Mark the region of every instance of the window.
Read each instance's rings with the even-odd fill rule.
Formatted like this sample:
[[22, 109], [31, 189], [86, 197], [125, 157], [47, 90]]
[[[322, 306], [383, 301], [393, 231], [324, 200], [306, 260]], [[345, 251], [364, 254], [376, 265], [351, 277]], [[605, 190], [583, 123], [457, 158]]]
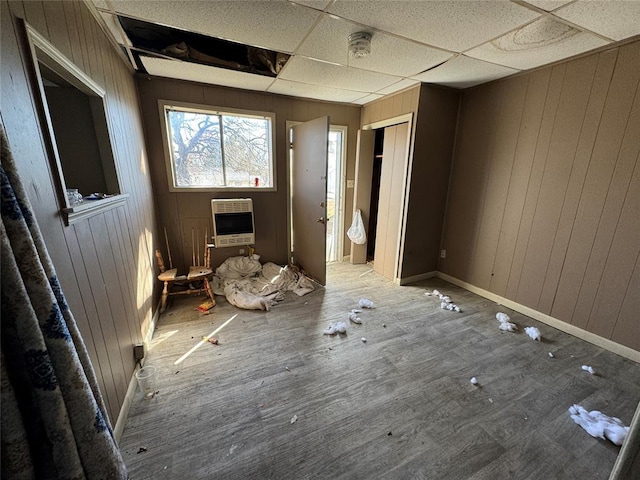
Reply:
[[170, 191], [192, 190], [209, 191], [215, 189], [275, 189], [275, 183], [273, 155], [273, 128], [274, 114], [270, 113], [227, 111], [219, 111], [214, 107], [209, 107], [170, 103], [161, 100], [160, 105]]
[[62, 215], [67, 225], [71, 224], [122, 204], [127, 196], [121, 194], [108, 126], [105, 98], [106, 92], [37, 32], [27, 24], [26, 29], [30, 44], [34, 70], [41, 101], [39, 105], [44, 134], [51, 161], [52, 170], [56, 176], [56, 184]]

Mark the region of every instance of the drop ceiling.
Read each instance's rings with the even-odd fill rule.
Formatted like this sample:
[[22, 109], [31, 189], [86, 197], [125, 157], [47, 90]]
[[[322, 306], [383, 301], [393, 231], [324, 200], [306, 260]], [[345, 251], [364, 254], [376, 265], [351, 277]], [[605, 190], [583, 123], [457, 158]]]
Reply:
[[[455, 88], [466, 88], [578, 55], [640, 34], [640, 0], [393, 0], [223, 0], [201, 1], [93, 0], [114, 39], [126, 49], [136, 68], [151, 75], [343, 103], [364, 104], [421, 82], [443, 85]], [[291, 56], [276, 76], [270, 77], [188, 62], [136, 50], [118, 20], [118, 16], [139, 20], [286, 54]], [[348, 35], [360, 31], [372, 33], [371, 54], [363, 58], [352, 58], [348, 52]]]

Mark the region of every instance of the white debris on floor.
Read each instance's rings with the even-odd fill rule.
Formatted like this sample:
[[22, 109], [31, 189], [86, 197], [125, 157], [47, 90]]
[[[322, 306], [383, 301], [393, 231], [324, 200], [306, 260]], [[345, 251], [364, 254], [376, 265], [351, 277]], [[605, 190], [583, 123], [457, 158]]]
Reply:
[[299, 416], [295, 415], [291, 418], [290, 423], [292, 424], [296, 422], [298, 418], [298, 417]]
[[347, 329], [347, 324], [344, 322], [333, 322], [335, 323], [330, 323], [328, 327], [323, 333], [325, 335], [334, 335], [338, 333], [345, 334]]
[[476, 377], [472, 377], [470, 380], [470, 383], [473, 385], [478, 385], [479, 382], [478, 381]]
[[364, 337], [362, 337], [361, 340], [364, 344], [365, 343], [367, 342], [367, 339]]
[[499, 329], [502, 331], [514, 332], [517, 331], [517, 327], [515, 323], [512, 323], [510, 318], [508, 314], [499, 311], [496, 315], [496, 319], [500, 322]]
[[444, 309], [452, 311], [461, 312], [461, 311], [460, 307], [455, 304], [451, 303], [447, 303], [443, 301], [440, 305], [441, 309]]
[[439, 290], [435, 289], [431, 292], [427, 291], [425, 293], [426, 296], [431, 296], [436, 297], [442, 301], [440, 305], [441, 309], [449, 310], [452, 311], [461, 312], [460, 307], [452, 302], [451, 297], [442, 293]]
[[524, 332], [532, 339], [537, 341], [541, 341], [541, 334], [538, 328], [536, 327], [529, 326], [524, 328]]
[[610, 417], [597, 410], [587, 412], [582, 406], [574, 404], [568, 409], [574, 422], [580, 426], [590, 435], [596, 438], [607, 439], [616, 445], [621, 446], [628, 434], [630, 427], [624, 425], [622, 421], [615, 417]]
[[552, 352], [548, 352], [549, 357], [551, 358], [555, 358], [554, 354]]
[[356, 324], [362, 324], [362, 320], [356, 315], [361, 312], [361, 310], [353, 309], [348, 315], [348, 319], [352, 322]]
[[374, 308], [374, 304], [371, 300], [364, 298], [363, 298], [359, 300], [359, 305], [361, 308], [370, 309]]
[[595, 371], [593, 368], [593, 367], [586, 365], [582, 365], [582, 370], [583, 370], [591, 374], [591, 375], [595, 375], [596, 372]]

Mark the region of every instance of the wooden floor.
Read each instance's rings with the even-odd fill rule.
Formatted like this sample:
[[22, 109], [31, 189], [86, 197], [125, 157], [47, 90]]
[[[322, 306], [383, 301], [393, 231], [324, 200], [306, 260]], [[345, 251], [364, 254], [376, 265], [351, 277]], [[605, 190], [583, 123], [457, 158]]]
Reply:
[[[607, 479], [620, 447], [590, 437], [570, 419], [567, 408], [575, 403], [621, 418], [628, 426], [640, 397], [640, 365], [521, 315], [436, 278], [403, 287], [393, 285], [364, 266], [330, 264], [327, 287], [300, 298], [288, 292], [286, 300], [267, 313], [240, 310], [227, 304], [223, 297], [209, 316], [193, 310], [204, 298], [188, 296], [176, 298], [161, 318], [145, 363], [158, 368], [157, 396], [147, 401], [137, 392], [120, 444], [132, 479], [582, 479]], [[376, 309], [361, 313], [362, 325], [350, 324], [347, 335], [332, 338], [321, 334], [331, 321], [344, 320], [362, 297], [375, 301]], [[500, 333], [494, 313], [505, 310], [521, 328], [530, 324], [541, 328], [543, 342], [534, 342], [522, 333]], [[437, 301], [423, 293], [436, 288], [449, 295], [464, 311], [460, 313], [441, 310]], [[216, 334], [221, 345], [203, 344], [178, 365], [173, 363], [233, 316], [237, 315]], [[593, 366], [598, 374], [593, 376], [580, 369], [585, 364]], [[469, 381], [474, 375], [480, 383], [476, 388]]]

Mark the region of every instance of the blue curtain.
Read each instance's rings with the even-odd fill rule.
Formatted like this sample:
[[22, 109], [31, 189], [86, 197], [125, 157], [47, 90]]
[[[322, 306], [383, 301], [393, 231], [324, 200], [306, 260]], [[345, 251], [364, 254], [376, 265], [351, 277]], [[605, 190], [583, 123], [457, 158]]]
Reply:
[[3, 479], [127, 479], [128, 475], [113, 435], [106, 411], [86, 349], [63, 293], [26, 195], [20, 182], [4, 131], [0, 126], [1, 148], [0, 176], [1, 180], [1, 409], [1, 475]]

